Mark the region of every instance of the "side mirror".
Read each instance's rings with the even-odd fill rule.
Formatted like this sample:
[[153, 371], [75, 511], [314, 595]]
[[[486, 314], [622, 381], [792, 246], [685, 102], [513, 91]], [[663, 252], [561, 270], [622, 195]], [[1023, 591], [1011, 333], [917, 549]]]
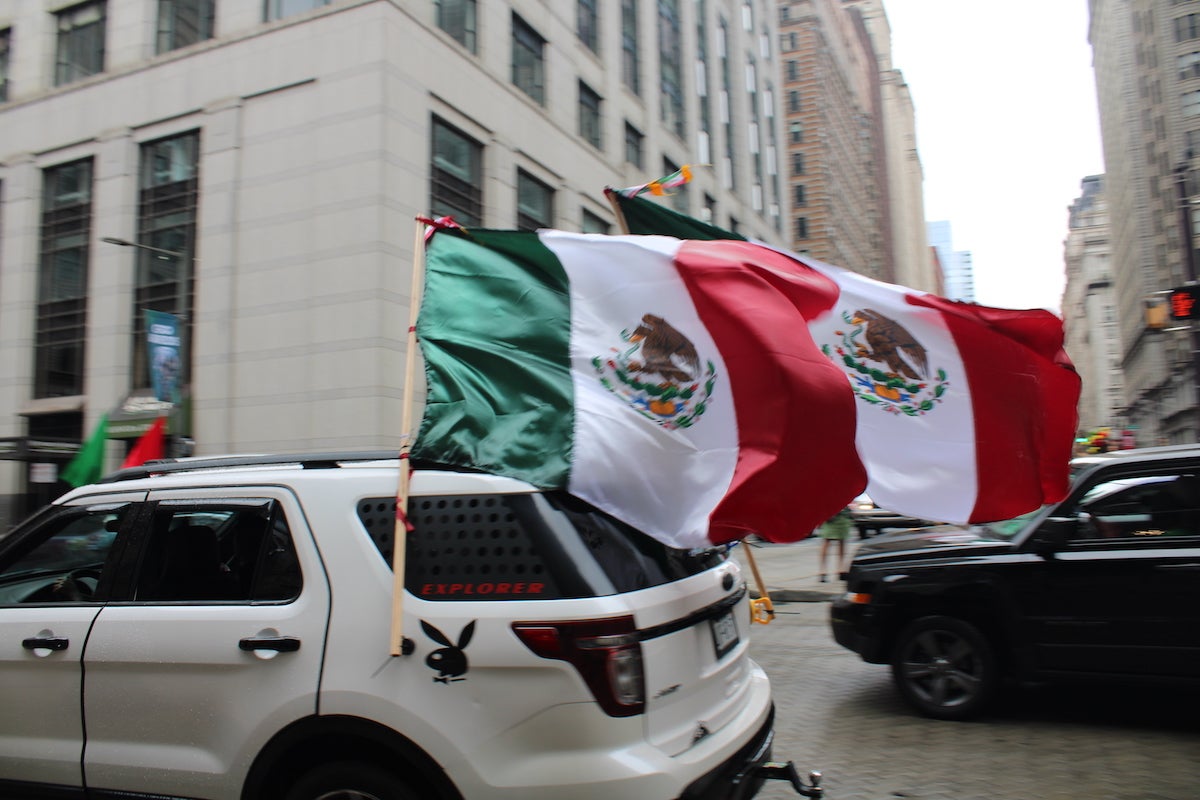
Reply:
[[1063, 549], [1075, 536], [1079, 528], [1080, 520], [1075, 517], [1050, 517], [1044, 521], [1032, 535], [1030, 541], [1030, 545], [1034, 552], [1045, 558], [1052, 558], [1056, 552]]

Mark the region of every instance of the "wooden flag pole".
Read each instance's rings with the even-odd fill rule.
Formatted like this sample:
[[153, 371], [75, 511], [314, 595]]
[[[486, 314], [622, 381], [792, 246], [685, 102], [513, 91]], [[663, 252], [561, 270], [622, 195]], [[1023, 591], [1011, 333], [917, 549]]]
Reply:
[[743, 540], [742, 543], [747, 562], [750, 567], [756, 583], [760, 596], [751, 600], [751, 623], [768, 624], [774, 619], [774, 608], [764, 581], [759, 571], [751, 546]]
[[611, 188], [606, 188], [605, 193], [608, 200], [613, 211], [619, 227], [624, 234], [629, 234], [629, 228], [617, 198], [617, 191]]
[[410, 528], [407, 512], [411, 466], [410, 461], [413, 390], [417, 349], [415, 326], [418, 312], [422, 279], [425, 267], [425, 224], [419, 219], [415, 221], [414, 246], [410, 302], [410, 324], [408, 332], [401, 426], [402, 436], [399, 458], [399, 471], [393, 541], [393, 597], [390, 644], [391, 656], [410, 655], [415, 646], [412, 640], [403, 636], [403, 598], [405, 591], [405, 578], [407, 534]]

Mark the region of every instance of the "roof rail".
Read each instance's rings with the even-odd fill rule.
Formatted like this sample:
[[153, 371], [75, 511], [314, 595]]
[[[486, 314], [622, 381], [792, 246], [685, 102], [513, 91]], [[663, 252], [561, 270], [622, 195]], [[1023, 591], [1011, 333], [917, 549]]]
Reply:
[[164, 459], [152, 461], [140, 466], [125, 468], [102, 477], [97, 483], [113, 483], [143, 478], [155, 475], [236, 467], [283, 465], [294, 464], [306, 469], [325, 469], [339, 467], [342, 463], [353, 462], [399, 459], [399, 450], [380, 450], [376, 451], [343, 451], [307, 453], [257, 455], [233, 455], [179, 459]]

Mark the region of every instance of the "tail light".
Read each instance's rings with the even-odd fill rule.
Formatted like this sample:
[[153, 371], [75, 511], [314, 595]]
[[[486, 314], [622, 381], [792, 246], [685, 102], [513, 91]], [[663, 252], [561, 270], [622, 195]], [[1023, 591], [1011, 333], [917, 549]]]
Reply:
[[644, 688], [642, 654], [638, 633], [632, 615], [614, 618], [551, 622], [514, 622], [512, 628], [517, 637], [535, 654], [544, 658], [565, 661], [573, 665], [603, 710], [613, 717], [633, 716], [644, 712]]

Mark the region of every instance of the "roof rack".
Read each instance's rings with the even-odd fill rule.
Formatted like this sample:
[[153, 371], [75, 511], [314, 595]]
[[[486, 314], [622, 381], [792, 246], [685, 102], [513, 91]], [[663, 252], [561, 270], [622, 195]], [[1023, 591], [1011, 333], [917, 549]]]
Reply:
[[140, 466], [121, 469], [101, 478], [97, 483], [114, 483], [164, 474], [250, 466], [297, 465], [305, 469], [324, 469], [335, 468], [346, 462], [394, 460], [399, 458], [399, 450], [381, 450], [377, 451], [345, 451], [260, 455], [235, 455], [154, 460]]

